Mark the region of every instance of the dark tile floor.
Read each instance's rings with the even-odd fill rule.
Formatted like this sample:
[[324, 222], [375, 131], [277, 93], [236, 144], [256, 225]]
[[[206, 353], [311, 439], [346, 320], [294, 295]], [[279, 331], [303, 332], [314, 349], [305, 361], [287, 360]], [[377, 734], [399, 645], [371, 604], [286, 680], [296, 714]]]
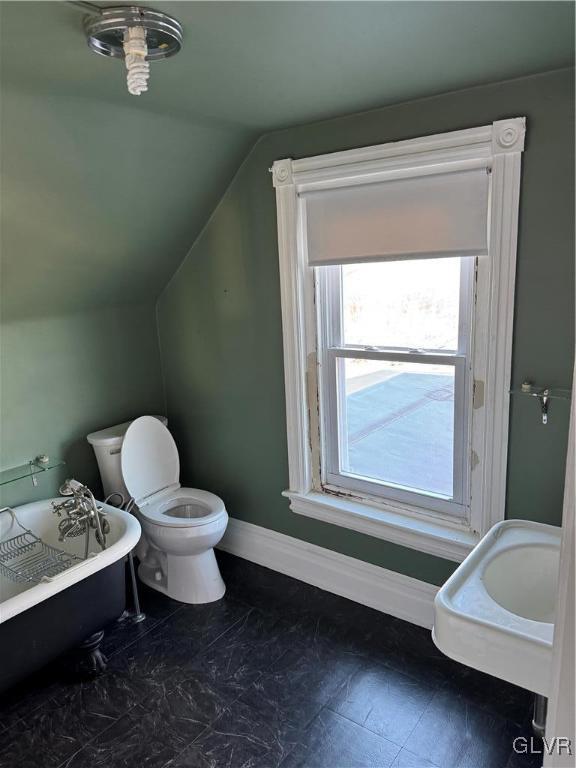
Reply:
[[541, 755], [515, 755], [511, 744], [518, 735], [530, 738], [530, 694], [450, 661], [435, 648], [427, 631], [233, 557], [218, 554], [229, 590], [223, 600], [207, 606], [185, 606], [141, 587], [146, 622], [136, 625], [118, 623], [109, 629], [105, 643], [110, 666], [104, 676], [84, 683], [68, 678], [60, 661], [3, 697], [0, 713], [0, 768], [384, 768], [515, 768], [540, 766]]

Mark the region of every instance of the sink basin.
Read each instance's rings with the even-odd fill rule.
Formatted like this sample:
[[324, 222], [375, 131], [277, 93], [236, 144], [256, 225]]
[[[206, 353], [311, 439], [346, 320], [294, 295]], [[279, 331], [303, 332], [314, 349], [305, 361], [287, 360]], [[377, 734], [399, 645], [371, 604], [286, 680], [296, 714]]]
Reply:
[[494, 526], [462, 563], [436, 595], [433, 640], [446, 655], [462, 663], [545, 696], [549, 689], [556, 592], [561, 534], [561, 528], [522, 520], [507, 520]]
[[535, 544], [508, 548], [496, 555], [486, 566], [483, 579], [484, 585], [490, 597], [504, 608], [520, 617], [540, 622], [554, 623], [554, 614], [558, 568], [558, 548], [544, 544]]

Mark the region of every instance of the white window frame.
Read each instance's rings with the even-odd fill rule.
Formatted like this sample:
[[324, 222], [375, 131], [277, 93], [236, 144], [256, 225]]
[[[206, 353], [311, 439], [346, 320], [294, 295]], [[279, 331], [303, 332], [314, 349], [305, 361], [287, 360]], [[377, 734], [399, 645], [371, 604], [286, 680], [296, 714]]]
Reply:
[[[381, 503], [400, 501], [414, 514], [448, 515], [468, 521], [470, 514], [468, 473], [466, 466], [471, 447], [471, 403], [473, 384], [471, 373], [473, 369], [471, 327], [474, 299], [477, 260], [471, 257], [462, 259], [460, 274], [458, 348], [454, 350], [415, 350], [399, 347], [366, 347], [347, 345], [342, 340], [343, 330], [341, 314], [341, 268], [337, 266], [319, 268], [315, 274], [318, 363], [318, 402], [320, 417], [320, 440], [312, 443], [324, 458], [321, 464], [321, 486], [324, 491], [336, 493], [351, 491]], [[388, 484], [352, 476], [339, 471], [339, 457], [345, 452], [344, 429], [345, 415], [337, 390], [343, 391], [344, 381], [335, 363], [338, 358], [346, 358], [442, 364], [455, 369], [454, 454], [454, 499], [448, 499], [437, 494], [407, 490]]]
[[[284, 491], [294, 512], [455, 561], [462, 561], [480, 539], [505, 513], [509, 401], [516, 255], [521, 167], [521, 156], [524, 149], [525, 117], [498, 121], [483, 127], [296, 160], [286, 159], [275, 161], [271, 170], [276, 191], [284, 354], [290, 489]], [[308, 265], [300, 193], [312, 190], [348, 186], [386, 178], [420, 176], [434, 169], [458, 170], [484, 167], [491, 173], [489, 205], [489, 255], [476, 258], [475, 298], [486, 310], [478, 313], [471, 335], [473, 374], [468, 379], [472, 418], [466, 455], [470, 464], [467, 514], [459, 518], [419, 508], [400, 499], [376, 498], [362, 492], [347, 493], [331, 485], [323, 475], [320, 463], [322, 429], [319, 410], [318, 319], [316, 308], [314, 270]]]

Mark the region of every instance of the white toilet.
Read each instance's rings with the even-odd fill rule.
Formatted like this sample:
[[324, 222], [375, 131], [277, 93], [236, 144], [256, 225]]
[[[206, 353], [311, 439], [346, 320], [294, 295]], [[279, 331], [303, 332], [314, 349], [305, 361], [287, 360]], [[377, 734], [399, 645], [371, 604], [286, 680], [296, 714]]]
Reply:
[[144, 536], [137, 553], [140, 559], [139, 576], [143, 582], [179, 601], [192, 604], [207, 603], [220, 599], [225, 594], [225, 586], [220, 574], [213, 549], [223, 536], [227, 525], [228, 517], [223, 501], [215, 495], [203, 490], [181, 487], [179, 481], [180, 468], [178, 450], [163, 417], [143, 416], [135, 420], [90, 434], [87, 439], [94, 447], [106, 495], [115, 492], [121, 493], [125, 499], [133, 498], [137, 504], [136, 512], [142, 527]]

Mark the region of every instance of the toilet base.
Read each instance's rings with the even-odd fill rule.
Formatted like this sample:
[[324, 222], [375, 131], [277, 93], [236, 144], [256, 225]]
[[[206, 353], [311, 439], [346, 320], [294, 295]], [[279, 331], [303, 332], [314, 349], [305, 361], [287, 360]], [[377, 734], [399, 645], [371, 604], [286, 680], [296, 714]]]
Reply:
[[163, 559], [164, 568], [144, 562], [139, 565], [138, 574], [141, 581], [150, 587], [165, 594], [175, 600], [189, 604], [203, 604], [217, 601], [224, 596], [226, 588], [221, 576], [213, 548], [199, 554], [180, 556], [166, 554]]

